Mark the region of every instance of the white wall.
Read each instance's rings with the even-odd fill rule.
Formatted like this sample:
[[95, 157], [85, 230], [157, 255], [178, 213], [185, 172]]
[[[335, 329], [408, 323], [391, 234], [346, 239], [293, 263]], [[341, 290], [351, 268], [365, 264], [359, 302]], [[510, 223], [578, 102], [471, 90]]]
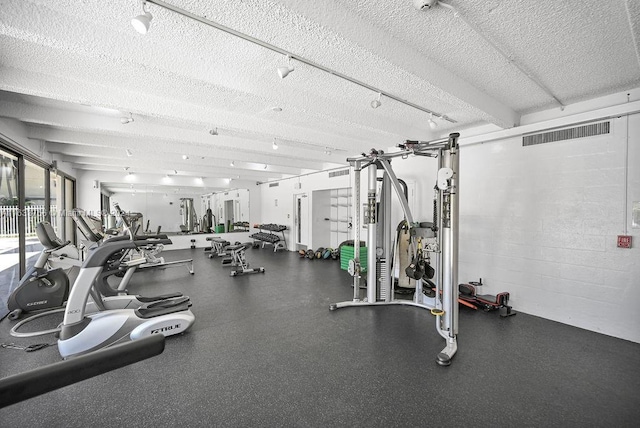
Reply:
[[460, 264], [459, 279], [464, 282], [483, 278], [485, 292], [509, 291], [514, 306], [517, 310], [640, 343], [640, 311], [635, 307], [640, 299], [640, 230], [631, 228], [631, 201], [640, 201], [640, 148], [636, 142], [640, 136], [640, 115], [629, 117], [630, 146], [629, 151], [629, 199], [627, 228], [635, 241], [635, 249], [616, 248], [616, 236], [624, 231], [624, 173], [627, 117], [611, 119], [612, 134], [523, 147], [521, 138], [517, 137], [461, 148]]
[[[260, 185], [262, 205], [261, 210], [260, 223], [271, 223], [285, 225], [288, 229], [284, 232], [289, 250], [295, 250], [294, 219], [294, 205], [295, 195], [302, 194], [307, 194], [309, 199], [310, 218], [308, 219], [310, 226], [313, 218], [313, 195], [314, 191], [351, 187], [350, 176], [346, 175], [329, 178], [329, 174], [326, 170], [318, 173], [280, 180], [277, 187], [269, 187], [269, 183], [264, 183]], [[309, 244], [309, 248], [317, 248], [325, 244], [323, 239], [318, 237], [314, 239], [312, 235]], [[349, 169], [346, 165], [344, 169]]]

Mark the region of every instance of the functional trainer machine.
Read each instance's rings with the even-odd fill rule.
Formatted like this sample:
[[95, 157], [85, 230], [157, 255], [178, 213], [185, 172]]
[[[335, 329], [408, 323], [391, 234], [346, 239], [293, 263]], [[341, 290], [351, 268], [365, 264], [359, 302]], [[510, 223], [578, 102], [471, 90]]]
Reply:
[[[349, 263], [349, 272], [353, 277], [354, 300], [330, 304], [330, 310], [356, 306], [407, 305], [427, 309], [435, 316], [437, 332], [446, 340], [446, 347], [436, 356], [436, 362], [443, 366], [449, 365], [457, 350], [458, 316], [457, 286], [458, 266], [458, 204], [459, 182], [458, 133], [451, 133], [448, 138], [429, 142], [407, 141], [392, 153], [375, 150], [361, 156], [347, 159], [351, 166], [354, 179], [353, 186], [354, 219], [353, 226], [355, 244], [360, 242], [361, 222], [360, 216], [361, 206], [360, 173], [368, 168], [368, 197], [365, 209], [365, 220], [367, 228], [367, 273], [366, 298], [360, 298], [360, 284], [363, 272], [359, 245], [354, 245], [354, 258]], [[405, 158], [410, 155], [438, 158], [438, 167], [434, 213], [433, 234], [425, 238], [418, 238], [419, 227], [414, 221], [405, 193], [389, 162], [395, 158]], [[392, 235], [397, 231], [391, 225], [391, 188], [393, 188], [400, 202], [409, 233], [409, 246], [414, 258], [409, 266], [399, 266], [400, 275], [406, 274], [415, 280], [415, 292], [412, 300], [395, 299], [392, 262], [394, 245]], [[377, 193], [378, 169], [383, 171], [380, 209], [377, 209]], [[426, 263], [432, 256], [436, 263]]]

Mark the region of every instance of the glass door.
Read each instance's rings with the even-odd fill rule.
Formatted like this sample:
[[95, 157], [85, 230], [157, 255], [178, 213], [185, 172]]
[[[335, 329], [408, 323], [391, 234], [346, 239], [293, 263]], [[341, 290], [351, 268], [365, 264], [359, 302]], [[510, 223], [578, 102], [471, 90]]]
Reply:
[[26, 160], [24, 172], [25, 180], [25, 200], [24, 204], [25, 230], [25, 246], [26, 266], [27, 270], [34, 264], [43, 248], [36, 235], [36, 227], [38, 223], [47, 220], [46, 191], [46, 170], [40, 166]]
[[68, 241], [75, 245], [76, 241], [75, 224], [71, 215], [71, 211], [75, 208], [75, 181], [65, 176], [64, 181], [64, 214], [63, 218], [65, 226], [64, 231], [64, 236], [63, 240]]
[[19, 226], [20, 218], [18, 186], [18, 157], [4, 151], [0, 150], [0, 318], [7, 313], [7, 300], [14, 286], [18, 283], [20, 276]]

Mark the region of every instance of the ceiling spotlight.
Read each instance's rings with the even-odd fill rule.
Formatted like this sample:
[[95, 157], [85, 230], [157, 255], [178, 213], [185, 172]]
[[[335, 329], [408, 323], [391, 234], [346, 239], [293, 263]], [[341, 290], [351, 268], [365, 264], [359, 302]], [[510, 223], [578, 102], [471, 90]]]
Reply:
[[128, 167], [124, 167], [122, 168], [126, 171], [128, 171], [130, 167], [126, 166]]
[[265, 171], [267, 169], [268, 167], [268, 166], [266, 163], [264, 166]]
[[183, 160], [188, 160], [189, 158], [189, 156], [185, 154], [183, 154], [182, 157]]
[[213, 128], [209, 130], [210, 135], [215, 136], [219, 135], [218, 132], [217, 128], [213, 129]]
[[174, 170], [174, 174], [177, 175], [178, 173], [178, 171], [176, 170]]
[[142, 3], [142, 8], [143, 14], [137, 16], [130, 21], [135, 30], [141, 34], [145, 34], [148, 32], [152, 18], [152, 14], [145, 10], [146, 4], [145, 0]]
[[127, 124], [133, 122], [134, 122], [134, 120], [132, 116], [132, 113], [129, 113], [129, 116], [122, 117], [120, 120], [122, 124]]
[[231, 161], [230, 166], [232, 167], [236, 166], [235, 165], [234, 161]]
[[371, 101], [370, 106], [375, 109], [381, 106], [381, 93], [379, 93], [378, 96], [378, 98]]
[[126, 149], [126, 154], [128, 157], [132, 157], [133, 155], [132, 151], [130, 149]]
[[274, 140], [272, 146], [273, 150], [277, 150], [279, 146], [278, 145], [275, 139]]
[[432, 130], [437, 128], [438, 126], [438, 125], [433, 119], [433, 113], [430, 113], [430, 117], [428, 121], [428, 123], [430, 127]]
[[291, 64], [291, 56], [287, 56], [288, 65], [286, 66], [282, 66], [277, 68], [277, 71], [280, 78], [283, 79], [288, 76], [288, 74], [294, 70], [293, 66]]

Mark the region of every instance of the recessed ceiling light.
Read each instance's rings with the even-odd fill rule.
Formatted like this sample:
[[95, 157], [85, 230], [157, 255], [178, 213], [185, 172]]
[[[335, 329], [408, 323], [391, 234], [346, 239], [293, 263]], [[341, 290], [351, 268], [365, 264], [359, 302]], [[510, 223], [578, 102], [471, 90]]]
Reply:
[[274, 140], [272, 146], [273, 150], [277, 150], [279, 146], [278, 145], [275, 139]]
[[381, 93], [379, 93], [377, 99], [372, 100], [370, 104], [372, 108], [376, 109], [377, 108], [381, 106]]

